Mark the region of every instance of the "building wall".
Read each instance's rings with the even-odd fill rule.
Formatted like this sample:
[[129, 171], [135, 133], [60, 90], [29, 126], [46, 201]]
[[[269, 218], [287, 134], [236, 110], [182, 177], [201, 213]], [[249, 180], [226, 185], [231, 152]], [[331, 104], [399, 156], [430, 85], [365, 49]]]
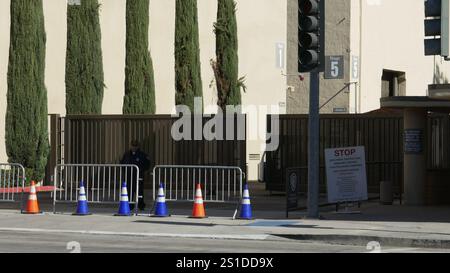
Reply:
[[[309, 109], [309, 73], [302, 74], [305, 80], [301, 81], [298, 76], [298, 51], [297, 47], [298, 37], [298, 0], [288, 0], [288, 7], [288, 71], [287, 82], [289, 87], [286, 92], [287, 100], [287, 112], [293, 114], [308, 113]], [[326, 0], [326, 55], [335, 56], [344, 56], [344, 67], [348, 67], [351, 53], [350, 50], [350, 34], [349, 32], [351, 19], [350, 16], [350, 0]], [[320, 105], [322, 106], [321, 113], [332, 113], [335, 108], [345, 109], [349, 112], [349, 89], [347, 85], [350, 75], [346, 72], [343, 79], [329, 80], [325, 80], [322, 73], [320, 87]], [[343, 88], [344, 90], [337, 95], [330, 103], [326, 103]]]
[[[332, 113], [334, 108], [346, 108], [348, 113], [363, 113], [378, 109], [380, 105], [383, 69], [404, 72], [406, 76], [406, 96], [426, 96], [428, 85], [434, 82], [448, 82], [449, 63], [438, 57], [424, 57], [424, 7], [423, 0], [326, 0], [326, 7], [326, 55], [345, 55], [345, 80], [321, 80], [321, 105], [331, 97], [344, 86], [348, 84], [348, 88], [322, 109], [322, 113]], [[305, 80], [301, 83], [296, 76], [289, 76], [287, 85], [295, 87], [287, 91], [288, 113], [307, 113], [309, 108], [309, 82], [307, 74]], [[297, 0], [289, 0], [288, 33], [288, 74], [297, 75]], [[355, 58], [359, 61], [354, 65]]]
[[[239, 41], [239, 74], [246, 77], [247, 92], [242, 95], [244, 105], [256, 105], [260, 106], [273, 105], [285, 105], [286, 79], [276, 65], [276, 42], [286, 43], [286, 25], [287, 17], [286, 0], [237, 0], [238, 37]], [[103, 108], [103, 114], [121, 114], [124, 92], [125, 39], [126, 29], [125, 19], [126, 0], [100, 0], [101, 6], [100, 15], [105, 85]], [[154, 64], [157, 114], [169, 114], [173, 112], [175, 99], [174, 48], [175, 0], [150, 0], [150, 16], [149, 45]], [[67, 0], [44, 0], [45, 23], [47, 36], [46, 83], [48, 92], [49, 112], [65, 115], [65, 69]], [[201, 65], [205, 109], [207, 113], [215, 113], [214, 109], [206, 107], [210, 105], [214, 106], [217, 98], [215, 86], [210, 84], [214, 77], [210, 62], [215, 56], [215, 36], [213, 32], [213, 24], [216, 20], [217, 0], [198, 0]], [[0, 5], [0, 150], [0, 162], [7, 161], [4, 145], [4, 136], [7, 84], [6, 79], [8, 62], [9, 40], [9, 0], [1, 0]], [[248, 141], [247, 150], [249, 154], [262, 154], [264, 140], [260, 140], [265, 134], [265, 115], [248, 117], [263, 125], [255, 128], [256, 132], [248, 132], [256, 139]], [[256, 179], [256, 165], [259, 161], [249, 161], [250, 179]], [[256, 123], [250, 122], [252, 126]]]
[[6, 105], [7, 83], [7, 72], [9, 52], [9, 45], [10, 39], [9, 35], [10, 31], [9, 29], [10, 23], [10, 4], [9, 0], [5, 1], [0, 1], [0, 162], [7, 162], [7, 157], [5, 149], [5, 143], [4, 139], [5, 135], [5, 123]]
[[[445, 80], [450, 68], [449, 63], [444, 61], [439, 57], [424, 57], [424, 5], [422, 0], [398, 0], [394, 1], [382, 0], [360, 0], [358, 4], [362, 4], [362, 9], [356, 4], [351, 11], [355, 13], [355, 20], [351, 22], [357, 24], [357, 14], [362, 10], [361, 17], [362, 24], [361, 43], [361, 86], [359, 102], [360, 112], [365, 112], [378, 109], [380, 105], [379, 100], [381, 96], [381, 79], [383, 69], [406, 72], [406, 96], [426, 96], [428, 87], [433, 81], [435, 74], [440, 74], [439, 78]], [[356, 34], [352, 39], [360, 39]]]

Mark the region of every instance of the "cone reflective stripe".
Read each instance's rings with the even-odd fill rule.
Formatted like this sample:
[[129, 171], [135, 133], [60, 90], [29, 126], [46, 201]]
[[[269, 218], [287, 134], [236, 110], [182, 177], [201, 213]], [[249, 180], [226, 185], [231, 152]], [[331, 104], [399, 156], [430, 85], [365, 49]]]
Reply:
[[29, 195], [25, 212], [23, 213], [30, 214], [39, 214], [40, 212], [39, 206], [38, 203], [36, 190], [34, 181], [32, 181], [31, 184], [30, 194]]
[[197, 183], [195, 198], [194, 202], [193, 213], [192, 217], [195, 218], [205, 218], [206, 216], [205, 210], [203, 202], [202, 194], [201, 189], [201, 185]]
[[252, 212], [250, 198], [248, 186], [248, 184], [245, 184], [244, 187], [243, 197], [242, 199], [241, 208], [240, 219], [252, 219]]
[[117, 214], [114, 215], [118, 216], [131, 216], [131, 213], [129, 203], [128, 195], [127, 190], [127, 186], [126, 182], [123, 182], [122, 185], [120, 200], [119, 206], [119, 210]]
[[157, 202], [164, 203], [165, 203], [165, 197], [163, 185], [161, 182], [158, 192], [158, 195]]
[[76, 213], [73, 214], [76, 215], [81, 215], [79, 216], [86, 215], [90, 215], [87, 203], [86, 193], [85, 191], [84, 182], [82, 181], [80, 181], [80, 186], [78, 202]]
[[158, 196], [156, 201], [155, 212], [154, 216], [159, 217], [168, 217], [169, 215], [165, 199], [164, 187], [162, 183], [161, 182], [159, 188], [158, 192]]
[[121, 196], [120, 201], [123, 202], [129, 202], [127, 189], [126, 187], [126, 183], [123, 183], [122, 185]]

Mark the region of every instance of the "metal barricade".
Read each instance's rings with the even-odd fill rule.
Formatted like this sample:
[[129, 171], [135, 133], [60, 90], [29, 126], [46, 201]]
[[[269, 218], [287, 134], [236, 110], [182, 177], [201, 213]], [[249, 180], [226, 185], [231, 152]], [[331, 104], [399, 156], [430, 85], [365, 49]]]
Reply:
[[24, 200], [23, 199], [23, 195], [25, 183], [26, 176], [25, 172], [25, 168], [20, 164], [12, 164], [0, 163], [0, 202], [14, 202], [18, 201], [18, 196], [20, 193], [20, 201]]
[[[79, 195], [79, 182], [83, 181], [85, 187], [87, 202], [97, 204], [118, 204], [120, 200], [122, 182], [127, 182], [127, 185], [130, 204], [136, 204], [139, 197], [139, 167], [135, 165], [101, 164], [60, 164], [55, 167], [54, 178], [54, 192], [53, 209], [56, 214], [56, 203], [77, 203]], [[137, 213], [137, 205], [136, 207], [136, 215]]]
[[213, 166], [194, 166], [172, 165], [160, 165], [153, 168], [153, 199], [156, 200], [157, 187], [159, 183], [163, 183], [165, 190], [166, 200], [171, 201], [193, 201], [195, 197], [196, 184], [199, 183], [202, 185], [203, 198], [205, 202], [239, 202], [242, 196], [242, 188], [244, 179], [244, 175], [242, 171], [239, 167]]

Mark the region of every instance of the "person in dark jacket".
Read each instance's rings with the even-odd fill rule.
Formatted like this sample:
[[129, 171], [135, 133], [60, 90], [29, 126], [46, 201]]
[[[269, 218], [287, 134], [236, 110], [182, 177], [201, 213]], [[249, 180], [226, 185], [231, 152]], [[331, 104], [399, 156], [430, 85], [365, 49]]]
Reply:
[[[150, 157], [144, 152], [140, 150], [139, 143], [137, 140], [132, 140], [130, 150], [125, 153], [122, 158], [120, 162], [121, 164], [130, 165], [137, 165], [139, 169], [139, 192], [138, 207], [140, 210], [144, 210], [146, 205], [144, 201], [144, 173], [149, 169], [150, 165]], [[134, 194], [131, 190], [131, 183], [136, 183], [135, 181], [131, 182], [131, 177], [129, 177], [127, 183], [127, 189], [130, 200], [134, 200], [134, 197], [136, 185], [134, 184], [132, 188], [134, 192]], [[134, 205], [130, 203], [130, 209], [132, 210], [134, 209]]]

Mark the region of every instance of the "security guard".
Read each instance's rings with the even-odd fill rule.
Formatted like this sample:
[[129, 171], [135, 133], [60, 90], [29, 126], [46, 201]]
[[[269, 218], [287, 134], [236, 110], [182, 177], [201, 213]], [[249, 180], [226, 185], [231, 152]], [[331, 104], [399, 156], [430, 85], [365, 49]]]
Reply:
[[[120, 163], [127, 165], [137, 165], [139, 169], [139, 192], [138, 207], [140, 210], [144, 210], [146, 205], [144, 201], [144, 172], [148, 170], [150, 166], [150, 159], [147, 154], [140, 150], [139, 143], [137, 140], [132, 140], [130, 150], [125, 153]], [[131, 177], [127, 177], [127, 189], [130, 200], [135, 200], [129, 196], [134, 196], [135, 192], [133, 194], [131, 191], [131, 182], [130, 184]], [[129, 209], [133, 210], [135, 205], [131, 204]], [[137, 185], [133, 185], [133, 189], [135, 189]]]

